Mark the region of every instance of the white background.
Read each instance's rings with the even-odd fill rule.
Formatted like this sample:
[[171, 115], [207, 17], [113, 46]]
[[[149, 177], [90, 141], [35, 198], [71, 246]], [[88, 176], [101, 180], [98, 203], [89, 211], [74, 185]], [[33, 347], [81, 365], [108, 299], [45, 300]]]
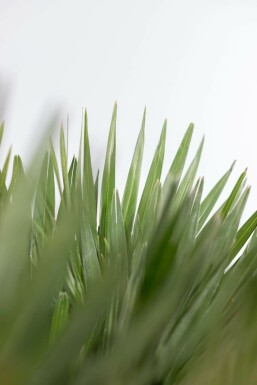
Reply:
[[[253, 0], [95, 0], [0, 0], [0, 78], [2, 83], [1, 96], [8, 91], [7, 109], [0, 98], [0, 118], [5, 118], [7, 131], [4, 145], [13, 144], [14, 153], [19, 151], [27, 161], [31, 154], [31, 150], [40, 137], [44, 119], [53, 108], [62, 108], [61, 116], [65, 123], [69, 112], [70, 142], [70, 155], [77, 150], [81, 119], [82, 106], [88, 108], [90, 133], [95, 169], [102, 165], [112, 109], [115, 99], [118, 103], [117, 174], [117, 184], [122, 190], [140, 125], [144, 105], [147, 109], [146, 141], [143, 171], [145, 177], [164, 119], [168, 118], [168, 133], [166, 150], [165, 171], [182, 136], [190, 121], [194, 122], [196, 127], [193, 143], [194, 151], [203, 134], [207, 136], [199, 174], [205, 175], [206, 191], [228, 169], [233, 160], [237, 158], [237, 165], [230, 186], [245, 167], [249, 165], [249, 182], [253, 187], [246, 214], [250, 214], [257, 206], [257, 1]], [[7, 151], [7, 147], [1, 153], [2, 158]]]

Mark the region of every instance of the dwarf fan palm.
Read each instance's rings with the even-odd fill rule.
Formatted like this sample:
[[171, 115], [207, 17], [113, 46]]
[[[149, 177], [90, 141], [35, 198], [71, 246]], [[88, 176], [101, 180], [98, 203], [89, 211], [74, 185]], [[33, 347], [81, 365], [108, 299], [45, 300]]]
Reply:
[[[256, 293], [257, 211], [240, 227], [241, 218], [249, 193], [246, 183], [246, 170], [242, 173], [231, 192], [217, 210], [213, 212], [233, 169], [233, 164], [203, 200], [203, 178], [195, 180], [203, 146], [202, 141], [189, 167], [184, 171], [194, 127], [190, 123], [166, 176], [161, 183], [165, 145], [166, 123], [165, 121], [142, 193], [139, 199], [139, 185], [144, 143], [145, 112], [129, 171], [122, 201], [115, 185], [116, 124], [117, 109], [115, 104], [111, 122], [101, 186], [92, 170], [86, 112], [78, 156], [68, 163], [67, 148], [63, 128], [60, 135], [60, 160], [51, 142], [42, 161], [36, 159], [34, 163], [42, 166], [25, 171], [20, 156], [14, 156], [10, 184], [5, 180], [11, 159], [9, 151], [0, 174], [0, 369], [0, 384], [20, 385], [71, 384], [77, 385], [160, 384], [257, 384], [256, 362], [257, 332]], [[227, 269], [234, 257], [241, 256], [231, 268]], [[0, 133], [1, 140], [4, 127], [2, 123]]]

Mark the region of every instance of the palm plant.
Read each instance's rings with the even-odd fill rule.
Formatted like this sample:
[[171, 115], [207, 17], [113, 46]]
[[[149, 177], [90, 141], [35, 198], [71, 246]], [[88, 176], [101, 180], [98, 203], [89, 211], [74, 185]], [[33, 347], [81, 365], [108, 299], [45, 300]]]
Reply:
[[[234, 163], [203, 200], [203, 178], [195, 180], [203, 146], [202, 141], [189, 167], [184, 171], [193, 131], [193, 124], [188, 127], [165, 179], [161, 183], [161, 177], [165, 147], [166, 121], [163, 126], [160, 137], [141, 196], [138, 201], [140, 174], [144, 144], [145, 112], [129, 171], [123, 196], [121, 201], [115, 183], [116, 123], [117, 108], [115, 104], [112, 117], [101, 184], [99, 189], [99, 173], [95, 178], [92, 169], [86, 112], [78, 156], [68, 163], [67, 148], [63, 127], [60, 134], [60, 159], [56, 154], [52, 141], [41, 160], [36, 157], [29, 170], [25, 172], [20, 156], [14, 156], [10, 183], [6, 179], [11, 157], [10, 150], [0, 173], [0, 383], [4, 385], [44, 385], [48, 384], [97, 385], [144, 384], [149, 385], [200, 384], [257, 384], [256, 362], [257, 342], [256, 321], [257, 211], [241, 226], [241, 218], [250, 190], [246, 185], [246, 170], [241, 174], [231, 192], [218, 209], [214, 210], [233, 169]], [[2, 123], [0, 130], [0, 143], [5, 129]], [[231, 267], [231, 262], [239, 256], [237, 260]]]

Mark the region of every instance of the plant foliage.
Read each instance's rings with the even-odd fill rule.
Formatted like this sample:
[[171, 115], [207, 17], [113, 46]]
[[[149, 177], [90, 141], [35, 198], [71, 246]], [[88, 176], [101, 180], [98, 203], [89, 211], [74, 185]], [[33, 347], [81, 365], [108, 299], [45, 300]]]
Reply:
[[[117, 106], [114, 105], [101, 184], [98, 176], [93, 173], [89, 141], [87, 113], [85, 114], [78, 155], [68, 160], [67, 142], [62, 127], [60, 134], [60, 151], [58, 156], [52, 142], [41, 160], [36, 157], [31, 168], [25, 171], [20, 156], [14, 156], [10, 182], [6, 181], [12, 158], [9, 150], [0, 173], [0, 383], [4, 385], [115, 385], [124, 384], [147, 385], [256, 384], [257, 318], [256, 304], [257, 286], [256, 272], [257, 262], [257, 211], [241, 226], [241, 218], [250, 190], [246, 185], [246, 170], [242, 173], [231, 192], [219, 208], [213, 211], [232, 172], [234, 163], [203, 200], [204, 179], [196, 177], [203, 146], [203, 140], [188, 168], [184, 170], [194, 128], [191, 123], [187, 130], [166, 176], [161, 176], [165, 149], [166, 123], [165, 121], [142, 193], [139, 198], [139, 185], [144, 146], [145, 112], [129, 170], [123, 197], [117, 192], [115, 179]], [[0, 125], [0, 143], [3, 135], [4, 124]], [[231, 263], [235, 257], [239, 257], [231, 268]]]

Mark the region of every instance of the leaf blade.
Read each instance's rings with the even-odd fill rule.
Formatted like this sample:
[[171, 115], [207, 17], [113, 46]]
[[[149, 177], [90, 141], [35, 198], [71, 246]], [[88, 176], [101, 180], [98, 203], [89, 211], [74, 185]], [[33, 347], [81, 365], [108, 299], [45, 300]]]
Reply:
[[136, 208], [138, 193], [141, 170], [142, 160], [143, 157], [144, 141], [145, 119], [146, 111], [144, 111], [143, 119], [141, 129], [139, 134], [130, 167], [129, 172], [127, 179], [123, 196], [122, 205], [122, 210], [127, 234], [131, 233]]

